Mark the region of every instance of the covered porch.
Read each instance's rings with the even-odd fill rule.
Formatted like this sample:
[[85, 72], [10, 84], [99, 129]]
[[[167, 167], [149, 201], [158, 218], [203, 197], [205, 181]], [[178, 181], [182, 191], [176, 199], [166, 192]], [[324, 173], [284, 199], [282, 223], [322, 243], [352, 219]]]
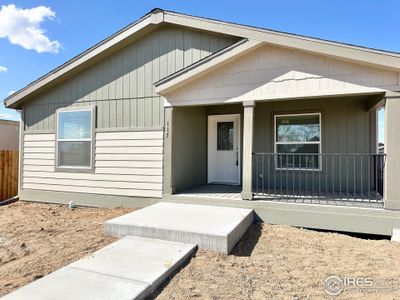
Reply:
[[[377, 199], [369, 200], [358, 195], [357, 198], [347, 199], [343, 196], [341, 197], [339, 194], [333, 195], [328, 194], [327, 196], [322, 195], [318, 197], [311, 195], [307, 195], [299, 190], [295, 196], [287, 196], [282, 192], [278, 191], [273, 194], [265, 194], [255, 193], [252, 200], [260, 202], [270, 201], [283, 203], [306, 204], [331, 205], [336, 206], [374, 208], [383, 208], [383, 199]], [[199, 201], [204, 198], [233, 200], [242, 200], [241, 194], [242, 190], [242, 186], [220, 185], [208, 184], [181, 191], [174, 194], [175, 199], [185, 199], [186, 197], [193, 198], [199, 198]]]
[[[385, 155], [377, 153], [377, 110], [383, 95], [379, 94], [275, 101], [245, 102], [238, 104], [174, 107], [166, 108], [166, 120], [165, 171], [164, 194], [182, 197], [217, 198], [236, 200], [269, 201], [291, 203], [380, 208], [383, 208], [383, 186]], [[237, 117], [237, 125], [235, 120], [229, 117]], [[293, 139], [281, 143], [280, 140]]]
[[[255, 202], [287, 202], [297, 204], [321, 204], [336, 205], [376, 207], [396, 210], [400, 210], [399, 183], [400, 155], [398, 137], [400, 126], [398, 120], [400, 115], [399, 72], [365, 61], [346, 59], [313, 51], [306, 51], [278, 46], [253, 40], [248, 40], [214, 55], [156, 83], [156, 91], [166, 99], [165, 115], [164, 194], [171, 195], [209, 184], [227, 184], [240, 186], [240, 199]], [[385, 126], [384, 151], [378, 154], [377, 123], [377, 110], [385, 106]]]

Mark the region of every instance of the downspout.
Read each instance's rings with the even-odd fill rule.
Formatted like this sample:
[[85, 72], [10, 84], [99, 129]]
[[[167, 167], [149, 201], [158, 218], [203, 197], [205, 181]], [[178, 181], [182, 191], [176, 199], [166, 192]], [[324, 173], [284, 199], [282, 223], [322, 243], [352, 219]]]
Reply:
[[19, 155], [18, 182], [18, 198], [21, 193], [22, 185], [21, 180], [22, 182], [22, 169], [23, 155], [22, 157], [23, 152], [24, 140], [23, 136], [24, 132], [24, 112], [23, 107], [20, 111], [19, 109], [20, 115], [20, 129], [19, 127], [20, 132], [19, 151]]

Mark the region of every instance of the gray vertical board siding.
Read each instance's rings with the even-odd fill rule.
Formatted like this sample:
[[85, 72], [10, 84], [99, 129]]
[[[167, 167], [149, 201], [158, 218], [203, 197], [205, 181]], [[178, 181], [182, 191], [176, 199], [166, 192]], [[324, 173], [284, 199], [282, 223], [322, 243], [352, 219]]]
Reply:
[[[359, 98], [345, 98], [339, 99], [329, 98], [323, 99], [280, 101], [275, 102], [257, 103], [255, 110], [254, 143], [254, 152], [274, 153], [274, 115], [283, 114], [321, 112], [321, 153], [341, 153], [345, 154], [364, 153], [377, 153], [372, 145], [376, 142], [376, 126], [372, 123], [376, 121], [375, 112], [368, 112], [365, 107], [365, 99]], [[305, 188], [305, 172], [308, 179], [307, 187], [312, 190], [312, 184], [314, 180], [314, 188], [318, 189], [319, 174], [321, 177], [321, 188], [337, 191], [341, 185], [343, 193], [345, 185], [349, 184], [349, 192], [352, 192], [355, 183], [356, 192], [360, 192], [361, 182], [364, 188], [368, 188], [367, 173], [368, 162], [367, 158], [357, 158], [355, 162], [355, 174], [353, 157], [349, 158], [350, 168], [346, 164], [346, 160], [342, 158], [342, 167], [339, 171], [340, 159], [331, 157], [322, 159], [322, 172], [304, 171], [295, 171], [296, 176], [295, 187]], [[284, 187], [286, 187], [286, 171], [273, 171], [274, 166], [272, 161], [264, 161], [264, 187], [268, 186], [267, 168], [270, 172], [270, 185], [271, 189], [275, 183], [273, 179], [275, 175], [277, 188], [280, 188], [280, 180], [282, 175]], [[257, 167], [252, 171], [255, 177], [254, 184], [259, 183], [260, 188], [263, 180], [257, 175]], [[292, 173], [288, 172], [289, 186], [293, 188]], [[262, 161], [258, 160], [259, 174], [262, 170]], [[348, 180], [346, 170], [348, 168]], [[361, 172], [363, 177], [361, 181]]]
[[180, 107], [173, 109], [173, 126], [172, 145], [173, 149], [172, 156], [172, 174], [175, 191], [179, 191], [207, 183], [207, 119], [205, 107]]
[[56, 108], [78, 105], [97, 105], [97, 128], [132, 128], [159, 127], [163, 125], [163, 98], [156, 94], [153, 86], [154, 82], [179, 70], [215, 52], [236, 42], [236, 38], [200, 31], [195, 31], [187, 28], [174, 26], [161, 26], [137, 41], [117, 52], [100, 62], [38, 96], [24, 105], [27, 117], [26, 124], [27, 131], [36, 131], [55, 130], [54, 115]]
[[282, 101], [258, 103], [255, 110], [255, 130], [254, 150], [257, 152], [273, 152], [274, 148], [273, 138], [274, 130], [274, 115], [319, 112], [321, 113], [322, 145], [322, 152], [331, 153], [370, 153], [370, 142], [372, 138], [370, 130], [371, 126], [370, 122], [376, 118], [371, 118], [371, 113], [365, 109], [365, 100], [361, 98], [354, 98], [334, 99], [327, 98], [325, 99], [301, 100]]
[[[321, 146], [323, 153], [375, 153], [372, 146], [376, 142], [374, 122], [375, 122], [374, 112], [368, 112], [365, 107], [366, 99], [362, 98], [344, 98], [338, 99], [332, 98], [305, 100], [280, 101], [257, 103], [255, 108], [254, 141], [254, 152], [274, 153], [274, 114], [281, 114], [321, 112], [322, 140]], [[241, 113], [241, 129], [243, 129], [243, 107], [241, 104], [230, 104], [228, 105], [217, 105], [202, 107], [174, 107], [173, 114], [173, 139], [172, 143], [173, 151], [172, 173], [175, 191], [177, 191], [207, 183], [207, 116], [211, 115], [234, 114]], [[308, 172], [308, 184], [318, 179], [318, 172]], [[323, 182], [321, 188], [325, 188], [325, 178], [328, 169], [325, 161], [321, 174]], [[355, 174], [349, 172], [349, 186], [353, 185], [353, 175], [360, 182], [359, 173]], [[339, 187], [338, 178], [339, 174], [336, 168], [333, 179], [335, 187]], [[366, 173], [365, 164], [362, 170], [359, 160], [356, 164], [356, 169]], [[331, 188], [332, 177], [329, 177], [327, 188]], [[304, 170], [300, 181], [304, 188]], [[342, 178], [344, 178], [344, 161], [342, 161]], [[279, 173], [275, 173], [278, 182], [280, 182]], [[367, 187], [366, 176], [364, 176], [364, 186]], [[332, 162], [337, 166], [339, 162], [337, 160]], [[243, 130], [241, 131], [241, 139], [243, 142]], [[254, 176], [257, 169], [253, 168]]]
[[178, 192], [182, 190], [208, 183], [207, 182], [207, 149], [208, 139], [207, 135], [208, 119], [208, 115], [227, 114], [243, 114], [243, 108], [241, 104], [224, 105], [201, 107], [173, 107], [172, 163], [172, 177], [174, 192]]

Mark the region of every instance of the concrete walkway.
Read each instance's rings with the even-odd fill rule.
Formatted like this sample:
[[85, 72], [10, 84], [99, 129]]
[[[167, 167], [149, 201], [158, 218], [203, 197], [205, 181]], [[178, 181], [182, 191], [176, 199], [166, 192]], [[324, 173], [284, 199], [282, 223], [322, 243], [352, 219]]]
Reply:
[[110, 235], [119, 237], [124, 236], [138, 236], [154, 238], [187, 243], [197, 244], [200, 248], [228, 254], [254, 221], [253, 210], [250, 209], [203, 205], [171, 203], [161, 202], [145, 208], [110, 220], [105, 223], [105, 232]]
[[173, 272], [183, 263], [187, 260], [196, 249], [196, 245], [188, 244], [138, 237], [126, 237], [88, 256], [50, 274], [2, 298], [4, 300], [75, 300], [79, 299], [108, 300], [142, 299], [150, 294]]
[[92, 300], [113, 300], [143, 299], [154, 292], [168, 276], [180, 267], [194, 252], [198, 245], [203, 248], [225, 253], [229, 253], [248, 228], [253, 221], [253, 210], [247, 209], [172, 203], [159, 203], [108, 221], [105, 225], [106, 233], [123, 238], [86, 257], [56, 271], [2, 298], [4, 300], [75, 300], [79, 299]]

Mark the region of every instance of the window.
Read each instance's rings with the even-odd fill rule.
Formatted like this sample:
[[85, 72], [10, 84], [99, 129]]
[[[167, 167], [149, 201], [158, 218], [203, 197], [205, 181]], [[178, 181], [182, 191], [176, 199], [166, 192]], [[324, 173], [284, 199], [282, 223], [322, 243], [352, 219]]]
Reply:
[[56, 167], [59, 169], [67, 169], [93, 170], [93, 155], [92, 151], [94, 119], [94, 109], [77, 109], [75, 110], [61, 110], [57, 111], [57, 152]]
[[233, 122], [218, 122], [217, 125], [217, 150], [233, 150], [234, 144], [233, 138], [234, 130], [234, 126]]
[[280, 169], [296, 169], [319, 170], [320, 168], [321, 136], [321, 125], [320, 121], [321, 117], [321, 113], [310, 113], [308, 114], [301, 114], [279, 115], [275, 115], [275, 151], [278, 155], [276, 157], [276, 167]]

